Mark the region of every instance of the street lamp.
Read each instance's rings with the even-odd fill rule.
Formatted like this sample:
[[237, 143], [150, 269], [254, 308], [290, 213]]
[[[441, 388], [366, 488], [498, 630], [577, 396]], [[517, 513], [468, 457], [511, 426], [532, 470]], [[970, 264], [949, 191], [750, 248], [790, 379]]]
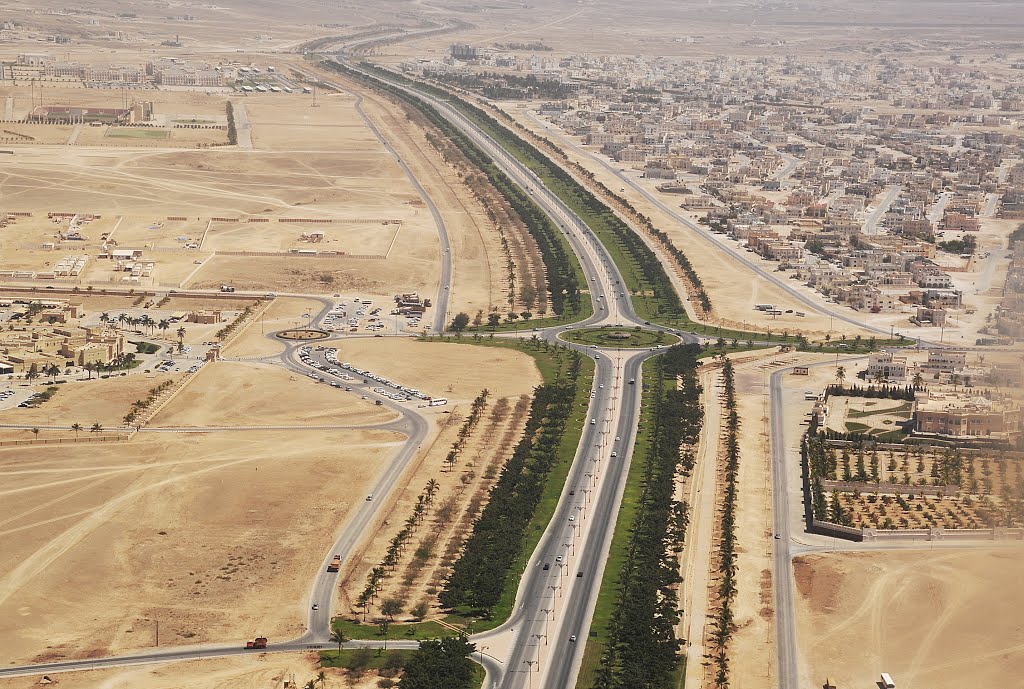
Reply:
[[539, 665], [539, 660], [524, 660], [523, 663], [528, 665], [529, 667], [528, 671], [529, 675], [529, 685], [532, 689], [532, 673], [534, 672], [533, 667], [535, 665]]

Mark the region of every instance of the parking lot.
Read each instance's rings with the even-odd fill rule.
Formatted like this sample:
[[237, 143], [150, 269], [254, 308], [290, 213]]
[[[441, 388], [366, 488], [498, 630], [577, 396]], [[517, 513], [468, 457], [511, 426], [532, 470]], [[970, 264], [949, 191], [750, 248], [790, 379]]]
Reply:
[[400, 314], [397, 309], [393, 309], [387, 314], [383, 315], [383, 307], [374, 307], [372, 300], [358, 297], [354, 297], [351, 301], [341, 300], [327, 313], [320, 325], [324, 330], [342, 333], [356, 333], [362, 331], [380, 335], [385, 331], [397, 333], [401, 331], [421, 330], [421, 314]]
[[[359, 368], [348, 362], [340, 362], [337, 358], [337, 349], [332, 347], [307, 345], [299, 349], [299, 355], [301, 362], [325, 374], [320, 375], [312, 371], [306, 374], [336, 388], [341, 388], [348, 392], [360, 392], [369, 391], [397, 402], [409, 402], [417, 400], [428, 402], [432, 399], [429, 395], [391, 380], [379, 374]], [[368, 399], [368, 395], [363, 394], [363, 399]]]

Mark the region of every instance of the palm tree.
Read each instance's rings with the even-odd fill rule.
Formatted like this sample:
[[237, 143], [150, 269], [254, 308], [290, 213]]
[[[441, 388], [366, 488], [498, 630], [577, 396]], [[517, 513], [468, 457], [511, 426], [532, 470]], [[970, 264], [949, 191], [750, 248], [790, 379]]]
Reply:
[[76, 422], [71, 426], [71, 430], [74, 431], [76, 437], [76, 441], [78, 439], [78, 435], [79, 433], [82, 429], [83, 428], [81, 424]]
[[98, 422], [94, 422], [90, 430], [90, 432], [100, 432], [103, 430], [103, 426]]
[[35, 437], [37, 439], [40, 432], [40, 429], [37, 427], [35, 427], [31, 429], [31, 431]]
[[101, 323], [105, 324], [109, 324], [111, 320], [110, 315], [106, 312], [101, 313], [101, 314], [99, 319]]
[[841, 366], [836, 367], [836, 372], [835, 376], [841, 387], [842, 387], [843, 383], [845, 379], [846, 375], [845, 367]]
[[185, 330], [184, 326], [180, 326], [176, 332], [178, 338], [179, 352], [183, 346], [183, 339], [186, 334], [186, 330]]
[[86, 362], [83, 366], [87, 372], [87, 379], [91, 379], [91, 374], [95, 367], [95, 363], [91, 362]]
[[885, 377], [881, 369], [878, 369], [875, 373], [874, 378], [874, 383], [881, 385], [885, 381]]
[[917, 371], [913, 378], [913, 386], [916, 388], [920, 388], [923, 384], [923, 376], [920, 371]]
[[170, 328], [170, 324], [168, 320], [163, 319], [158, 322], [157, 327], [161, 330], [162, 334], [166, 337], [166, 331]]
[[125, 323], [129, 321], [129, 317], [124, 313], [122, 313], [118, 315], [117, 320], [119, 324], [123, 327]]
[[342, 645], [349, 640], [346, 636], [343, 631], [339, 629], [334, 629], [336, 630], [332, 630], [330, 637], [331, 642], [337, 643], [339, 655], [340, 654]]
[[436, 494], [439, 489], [439, 483], [435, 479], [431, 478], [426, 485], [425, 491], [427, 496], [427, 503], [432, 502], [433, 498]]

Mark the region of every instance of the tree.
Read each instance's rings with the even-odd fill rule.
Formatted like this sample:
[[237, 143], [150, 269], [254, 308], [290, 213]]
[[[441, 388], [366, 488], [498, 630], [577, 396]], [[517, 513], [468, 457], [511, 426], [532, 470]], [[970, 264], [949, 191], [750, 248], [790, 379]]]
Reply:
[[331, 642], [336, 643], [338, 647], [339, 656], [340, 654], [342, 645], [349, 640], [342, 630], [338, 629], [333, 629], [330, 635]]
[[875, 383], [881, 385], [885, 380], [885, 376], [882, 369], [877, 369], [875, 373], [873, 378]]
[[38, 378], [40, 374], [38, 365], [34, 361], [30, 366], [29, 370], [25, 375], [26, 379], [30, 381]]
[[404, 608], [404, 605], [402, 601], [398, 599], [387, 599], [382, 602], [380, 609], [381, 613], [387, 616], [392, 621], [394, 620], [394, 616], [401, 613]]
[[170, 327], [170, 323], [167, 319], [163, 319], [158, 322], [157, 326], [161, 331], [165, 337], [167, 331]]
[[424, 601], [420, 601], [409, 610], [411, 616], [418, 621], [423, 620], [429, 612], [429, 605]]
[[839, 383], [841, 388], [845, 379], [846, 375], [845, 367], [841, 366], [837, 366], [835, 375], [836, 379]]
[[177, 329], [176, 333], [178, 338], [178, 348], [179, 352], [183, 350], [183, 339], [186, 334], [186, 329], [182, 326]]
[[497, 313], [489, 313], [488, 316], [488, 325], [493, 331], [500, 323], [500, 315]]
[[468, 658], [477, 648], [464, 637], [460, 636], [420, 642], [419, 648], [411, 656], [405, 666], [405, 672], [399, 684], [399, 689], [468, 689], [471, 685], [474, 673], [473, 662]]
[[359, 647], [354, 650], [345, 665], [345, 668], [356, 677], [361, 676], [365, 671], [371, 662], [373, 657], [373, 650], [368, 647]]
[[95, 364], [90, 361], [84, 363], [83, 367], [87, 372], [87, 379], [91, 379], [92, 372], [95, 368]]
[[101, 432], [103, 429], [103, 427], [99, 422], [95, 422], [92, 426], [90, 430], [90, 432]]
[[427, 497], [427, 502], [430, 503], [434, 500], [433, 499], [440, 487], [438, 481], [432, 478], [428, 480], [425, 489], [425, 493]]
[[451, 324], [451, 330], [460, 335], [470, 322], [470, 316], [464, 312], [459, 312], [454, 318]]
[[387, 642], [390, 625], [390, 620], [386, 619], [380, 621], [378, 625], [381, 635], [384, 639], [384, 651], [387, 647]]
[[914, 373], [913, 382], [914, 389], [923, 387], [923, 377], [922, 372], [918, 371]]
[[82, 429], [83, 428], [81, 424], [76, 422], [71, 426], [71, 430], [75, 433], [76, 440], [78, 439], [78, 435], [79, 433]]
[[40, 432], [40, 430], [37, 426], [31, 429], [31, 431], [36, 439], [37, 438]]

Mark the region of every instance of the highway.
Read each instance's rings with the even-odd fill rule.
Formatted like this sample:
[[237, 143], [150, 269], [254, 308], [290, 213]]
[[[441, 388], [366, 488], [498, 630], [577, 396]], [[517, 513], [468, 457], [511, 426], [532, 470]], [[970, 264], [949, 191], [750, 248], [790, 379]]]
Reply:
[[[658, 353], [647, 350], [600, 350], [570, 345], [596, 358], [594, 393], [581, 441], [555, 513], [522, 575], [513, 613], [503, 625], [471, 638], [480, 647], [512, 646], [500, 666], [489, 669], [488, 686], [508, 689], [537, 686], [558, 689], [573, 686], [580, 665], [629, 466], [639, 416], [642, 361]], [[625, 282], [607, 251], [586, 224], [536, 178], [534, 174], [453, 107], [427, 93], [396, 83], [391, 83], [427, 102], [468, 136], [563, 229], [581, 264], [595, 303], [595, 315], [574, 327], [615, 323], [644, 327], [622, 286]], [[566, 326], [544, 329], [539, 335], [554, 342]], [[683, 332], [682, 341], [697, 342], [697, 337]]]

